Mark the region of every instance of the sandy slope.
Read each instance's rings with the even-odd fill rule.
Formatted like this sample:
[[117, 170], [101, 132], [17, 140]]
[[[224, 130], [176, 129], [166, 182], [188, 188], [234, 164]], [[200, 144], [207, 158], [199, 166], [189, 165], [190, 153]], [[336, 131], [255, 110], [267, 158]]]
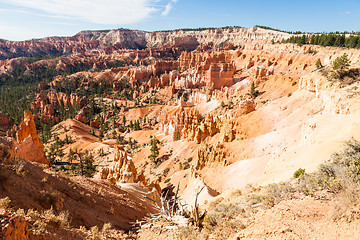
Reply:
[[351, 222], [347, 222], [343, 220], [335, 221], [331, 219], [331, 206], [334, 203], [328, 200], [316, 200], [310, 197], [302, 200], [291, 200], [285, 201], [268, 210], [260, 210], [253, 218], [247, 227], [239, 233], [237, 235], [234, 239], [284, 239], [327, 239], [331, 240], [346, 239], [352, 240], [359, 239], [360, 237], [359, 219]]
[[[48, 209], [53, 205], [55, 212], [69, 211], [71, 220], [70, 224], [76, 227], [85, 226], [89, 228], [96, 225], [101, 228], [103, 224], [109, 222], [113, 224], [115, 228], [122, 229], [128, 229], [132, 228], [131, 223], [141, 219], [149, 213], [156, 211], [151, 201], [145, 201], [142, 195], [147, 193], [147, 188], [136, 186], [137, 187], [130, 186], [125, 189], [114, 186], [104, 181], [90, 179], [83, 177], [68, 177], [63, 175], [27, 162], [18, 162], [14, 167], [10, 166], [3, 168], [1, 174], [2, 179], [1, 184], [0, 198], [7, 196], [11, 199], [11, 206], [15, 209], [21, 208], [26, 210], [30, 208], [40, 210]], [[14, 169], [18, 169], [18, 174]]]

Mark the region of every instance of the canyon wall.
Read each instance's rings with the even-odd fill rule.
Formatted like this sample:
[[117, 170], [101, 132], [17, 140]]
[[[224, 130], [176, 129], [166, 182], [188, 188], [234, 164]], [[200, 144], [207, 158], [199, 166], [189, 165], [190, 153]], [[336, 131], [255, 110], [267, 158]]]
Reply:
[[173, 49], [172, 51], [185, 50], [194, 50], [200, 45], [205, 45], [211, 43], [215, 46], [221, 46], [225, 44], [231, 44], [238, 46], [246, 42], [268, 43], [290, 37], [290, 34], [263, 29], [256, 27], [248, 28], [231, 28], [213, 29], [198, 31], [179, 30], [171, 31], [147, 32], [135, 30], [123, 29], [107, 31], [83, 31], [71, 37], [52, 37], [15, 42], [4, 40], [0, 40], [0, 59], [12, 58], [23, 56], [35, 56], [50, 55], [75, 54], [88, 52], [94, 50], [107, 53], [123, 49], [139, 49], [163, 47], [169, 47]]

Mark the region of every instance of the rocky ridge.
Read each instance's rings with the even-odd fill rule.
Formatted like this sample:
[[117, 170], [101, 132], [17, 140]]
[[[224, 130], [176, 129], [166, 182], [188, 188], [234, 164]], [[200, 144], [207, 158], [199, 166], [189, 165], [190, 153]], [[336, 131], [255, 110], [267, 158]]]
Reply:
[[269, 42], [273, 40], [277, 41], [290, 36], [289, 34], [266, 30], [256, 27], [247, 29], [245, 28], [234, 28], [214, 29], [199, 31], [186, 31], [182, 30], [162, 32], [147, 32], [135, 30], [121, 29], [102, 32], [98, 31], [83, 31], [71, 37], [50, 37], [42, 39], [14, 42], [3, 40], [0, 41], [0, 55], [2, 59], [24, 56], [58, 55], [83, 53], [100, 48], [100, 51], [109, 53], [110, 52], [125, 48], [130, 49], [142, 49], [162, 46], [174, 48], [179, 48], [182, 50], [193, 50], [201, 44], [213, 43], [215, 46], [230, 43], [234, 45], [238, 45], [244, 42], [250, 42], [256, 40], [260, 42]]

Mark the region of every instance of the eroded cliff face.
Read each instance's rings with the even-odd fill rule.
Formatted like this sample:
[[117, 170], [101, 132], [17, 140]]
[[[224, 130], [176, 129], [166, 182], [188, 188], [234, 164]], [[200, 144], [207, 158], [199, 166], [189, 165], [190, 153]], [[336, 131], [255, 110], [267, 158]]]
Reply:
[[[19, 186], [27, 185], [36, 172], [38, 184], [36, 194], [28, 194], [33, 188], [27, 186], [24, 192], [36, 201], [42, 197], [43, 179], [51, 175], [49, 187], [59, 186], [60, 200], [54, 207], [77, 213], [79, 206], [96, 210], [80, 215], [74, 214], [77, 227], [84, 225], [88, 228], [95, 225], [102, 226], [104, 218], [130, 228], [129, 223], [140, 219], [155, 209], [145, 209], [144, 195], [157, 200], [161, 190], [171, 184], [180, 186], [179, 195], [191, 206], [194, 202], [193, 194], [204, 186], [208, 187], [199, 196], [199, 204], [210, 202], [220, 193], [229, 194], [229, 189], [241, 189], [289, 180], [297, 169], [304, 168], [309, 174], [341, 148], [343, 142], [351, 138], [360, 139], [360, 85], [358, 78], [348, 82], [331, 78], [332, 62], [346, 52], [351, 62], [350, 68], [360, 68], [360, 51], [352, 49], [326, 48], [315, 46], [301, 46], [275, 43], [291, 35], [257, 28], [244, 29], [236, 28], [227, 28], [198, 31], [177, 31], [148, 33], [130, 30], [117, 30], [105, 32], [82, 32], [70, 38], [51, 38], [14, 44], [1, 40], [0, 50], [5, 57], [17, 56], [22, 48], [30, 47], [31, 51], [63, 51], [74, 54], [30, 63], [23, 58], [0, 60], [0, 75], [7, 77], [16, 72], [18, 67], [25, 66], [26, 75], [45, 66], [68, 71], [84, 64], [90, 65], [83, 71], [55, 77], [51, 83], [40, 83], [35, 98], [31, 106], [35, 116], [43, 120], [56, 120], [56, 114], [60, 108], [77, 108], [76, 117], [61, 122], [52, 129], [59, 140], [70, 139], [62, 148], [65, 154], [71, 149], [87, 150], [94, 154], [95, 164], [101, 169], [94, 179], [65, 177], [63, 185], [60, 180], [62, 176], [47, 169], [33, 168], [31, 175], [20, 176], [13, 174]], [[22, 157], [30, 161], [47, 163], [43, 153], [43, 147], [37, 135], [32, 114], [26, 111], [24, 120], [17, 130], [18, 143], [12, 144], [9, 139], [0, 139], [0, 157], [3, 162], [11, 162], [18, 157], [15, 146]], [[95, 94], [92, 104], [102, 110], [89, 118], [91, 95], [88, 99], [79, 97], [80, 93], [105, 85], [108, 91]], [[61, 84], [75, 81], [74, 89], [79, 95], [62, 93]], [[149, 155], [155, 152], [150, 143], [155, 138], [159, 140], [155, 160], [149, 161]], [[9, 225], [12, 233], [14, 229], [25, 229], [21, 219], [15, 218], [14, 226]], [[9, 125], [7, 117], [0, 114], [0, 124]], [[14, 199], [18, 199], [15, 191], [7, 191]], [[315, 67], [318, 60], [323, 64], [322, 68]], [[12, 55], [7, 50], [12, 46], [15, 50]], [[112, 65], [118, 61], [125, 61], [122, 65]], [[54, 143], [53, 139], [46, 144], [48, 148]], [[69, 184], [69, 178], [77, 184]]]
[[109, 180], [112, 184], [131, 183], [137, 183], [143, 186], [148, 187], [150, 192], [152, 191], [159, 196], [161, 191], [160, 185], [156, 182], [148, 182], [145, 178], [144, 173], [138, 173], [132, 160], [130, 156], [122, 149], [116, 145], [114, 149], [114, 157], [112, 166], [102, 168], [100, 174], [100, 178], [105, 180]]
[[204, 118], [198, 111], [194, 109], [185, 109], [181, 107], [169, 112], [159, 117], [160, 126], [159, 131], [164, 134], [172, 136], [174, 140], [177, 138], [182, 139], [188, 141], [195, 141], [196, 143], [200, 143], [204, 141], [207, 137], [211, 137], [220, 131], [221, 127], [223, 123], [221, 119], [211, 115], [212, 114], [206, 115]]
[[44, 151], [44, 146], [39, 137], [37, 133], [35, 124], [33, 116], [30, 111], [24, 111], [24, 118], [20, 125], [16, 129], [16, 141], [17, 139], [16, 147], [18, 154], [27, 161], [40, 163], [50, 165], [50, 163], [47, 158]]
[[89, 31], [84, 31], [77, 34], [72, 37], [50, 37], [42, 39], [14, 42], [4, 40], [0, 40], [0, 54], [1, 58], [11, 58], [29, 55], [29, 56], [40, 55], [58, 55], [71, 53], [75, 54], [93, 51], [98, 51], [106, 53], [117, 52], [122, 49], [168, 48], [170, 52], [175, 52], [180, 53], [183, 51], [194, 50], [200, 45], [204, 45], [213, 44], [213, 46], [225, 46], [231, 44], [237, 46], [246, 42], [261, 44], [268, 43], [272, 40], [276, 41], [281, 40], [290, 36], [289, 34], [266, 30], [256, 27], [247, 29], [245, 28], [232, 28], [214, 29], [199, 31], [186, 31], [180, 30], [176, 31], [156, 32], [145, 32], [136, 30], [122, 29], [105, 32]]
[[[53, 120], [57, 122], [59, 120], [55, 116], [55, 111], [59, 111], [62, 107], [64, 111], [71, 107], [75, 109], [79, 109], [79, 110], [83, 108], [87, 102], [87, 97], [80, 97], [73, 93], [73, 94], [68, 95], [64, 93], [60, 92], [55, 92], [51, 91], [46, 94], [42, 92], [36, 94], [34, 101], [31, 104], [31, 110], [35, 113], [41, 116], [44, 121], [48, 122], [49, 120]], [[85, 115], [85, 121], [81, 121], [86, 123], [87, 121]]]

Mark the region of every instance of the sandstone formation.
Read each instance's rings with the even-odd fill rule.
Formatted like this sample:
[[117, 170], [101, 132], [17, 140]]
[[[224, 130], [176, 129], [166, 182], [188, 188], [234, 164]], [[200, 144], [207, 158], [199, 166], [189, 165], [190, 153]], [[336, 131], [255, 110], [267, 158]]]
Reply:
[[[80, 109], [84, 107], [87, 102], [86, 97], [80, 97], [75, 94], [68, 95], [64, 93], [60, 92], [58, 93], [54, 92], [50, 92], [47, 94], [41, 92], [36, 95], [34, 100], [31, 104], [31, 110], [41, 116], [45, 121], [53, 119], [53, 120], [57, 121], [57, 118], [55, 116], [55, 111], [58, 111], [60, 107], [65, 109], [71, 107], [76, 109]], [[83, 120], [85, 118], [80, 118]]]
[[95, 128], [99, 129], [100, 126], [99, 121], [100, 120], [97, 119], [90, 121], [90, 126]]
[[1, 220], [0, 229], [0, 239], [7, 240], [11, 240], [18, 239], [25, 240], [29, 239], [28, 225], [24, 217], [13, 213], [8, 212], [4, 210], [0, 210], [0, 222]]
[[200, 170], [204, 168], [205, 167], [210, 167], [215, 164], [219, 164], [223, 166], [226, 166], [230, 164], [226, 161], [226, 156], [227, 158], [228, 154], [226, 150], [222, 144], [213, 145], [205, 144], [200, 147], [197, 152], [196, 164], [195, 165], [195, 170]]
[[[45, 53], [52, 54], [82, 53], [94, 51], [98, 51], [104, 53], [109, 53], [123, 49], [141, 49], [155, 47], [168, 47], [174, 51], [179, 48], [183, 51], [196, 49], [200, 45], [206, 45], [213, 44], [213, 46], [222, 46], [226, 48], [245, 42], [251, 42], [268, 43], [272, 40], [277, 41], [290, 37], [290, 34], [262, 29], [257, 27], [247, 28], [230, 28], [204, 30], [200, 31], [183, 31], [183, 30], [164, 32], [147, 32], [135, 30], [123, 29], [107, 31], [83, 31], [71, 37], [50, 37], [38, 40], [32, 40], [17, 42], [13, 42], [4, 40], [0, 40], [1, 57], [12, 58], [25, 55], [36, 54], [40, 55]], [[153, 54], [151, 51], [150, 55], [156, 56], [156, 49]]]
[[181, 136], [179, 138], [190, 141], [195, 141], [196, 143], [200, 143], [210, 136], [210, 137], [219, 132], [221, 120], [211, 115], [207, 115], [203, 118], [198, 111], [193, 109], [189, 110], [186, 110], [182, 108], [178, 108], [175, 112], [169, 112], [165, 115], [159, 118], [160, 126], [160, 131], [167, 135], [171, 135], [175, 139], [177, 134]]
[[[341, 143], [351, 138], [360, 139], [360, 117], [359, 78], [360, 50], [313, 46], [299, 46], [277, 42], [294, 35], [255, 27], [246, 28], [227, 27], [218, 29], [151, 32], [123, 29], [108, 31], [84, 31], [67, 38], [57, 37], [19, 42], [0, 41], [0, 77], [29, 77], [36, 76], [37, 70], [50, 69], [56, 76], [48, 83], [37, 81], [37, 92], [31, 106], [32, 113], [26, 111], [23, 122], [16, 128], [17, 144], [6, 138], [0, 138], [1, 178], [8, 178], [0, 184], [0, 196], [10, 196], [13, 209], [27, 209], [36, 207], [39, 211], [53, 207], [57, 211], [70, 211], [70, 225], [75, 226], [67, 235], [62, 235], [63, 228], [55, 224], [48, 224], [47, 232], [58, 238], [71, 239], [74, 233], [85, 232], [79, 239], [91, 236], [81, 226], [86, 226], [94, 234], [94, 226], [103, 227], [105, 222], [114, 223], [114, 228], [131, 229], [131, 223], [141, 219], [147, 214], [159, 211], [144, 196], [150, 197], [160, 203], [158, 196], [179, 183], [179, 196], [191, 207], [198, 190], [206, 185], [197, 202], [204, 207], [215, 204], [244, 203], [248, 189], [264, 189], [262, 185], [290, 180], [297, 169], [302, 168], [309, 174], [341, 147]], [[244, 225], [230, 232], [235, 237], [261, 238], [266, 235], [282, 238], [308, 235], [294, 221], [299, 217], [303, 225], [310, 226], [319, 219], [309, 221], [309, 216], [329, 217], [306, 207], [314, 201], [326, 213], [335, 193], [322, 193], [282, 202], [276, 207], [265, 210], [261, 209], [264, 205], [248, 204], [236, 219], [226, 219], [227, 223], [240, 220]], [[19, 157], [34, 162], [49, 164], [35, 127], [34, 117], [49, 124], [57, 123], [52, 129], [53, 138], [45, 145], [50, 150], [58, 142], [65, 155], [61, 160], [68, 161], [67, 155], [72, 148], [94, 153], [94, 165], [103, 167], [93, 178], [63, 176], [50, 169], [44, 170], [36, 164], [22, 162], [27, 174], [15, 174], [12, 163]], [[1, 227], [0, 238], [26, 238], [26, 224], [34, 223], [17, 215], [0, 212]], [[336, 57], [347, 53], [356, 78], [338, 80], [331, 77], [332, 65]], [[264, 226], [263, 216], [270, 219], [274, 214], [280, 222], [291, 218], [291, 227], [278, 228], [273, 223], [259, 233], [252, 220]], [[160, 227], [156, 224], [144, 224], [137, 222], [145, 228], [156, 229], [167, 239], [177, 237], [166, 233], [174, 229], [172, 221], [169, 228]], [[301, 209], [292, 212], [288, 210], [297, 201], [303, 203], [308, 216], [297, 216]], [[0, 113], [0, 127], [7, 127], [13, 124], [6, 115]], [[34, 61], [22, 56], [33, 56], [62, 55]], [[159, 140], [157, 153], [150, 141], [155, 138]], [[331, 221], [333, 225], [346, 226], [345, 221]], [[214, 230], [208, 238], [218, 238]], [[319, 59], [324, 66], [320, 69], [316, 63]], [[153, 162], [148, 161], [151, 154], [156, 155]], [[236, 196], [245, 197], [240, 201], [233, 201]], [[114, 231], [103, 230], [100, 234], [109, 234]], [[76, 172], [65, 166], [64, 171]], [[295, 179], [290, 185], [299, 183]], [[8, 131], [8, 137], [15, 132]], [[313, 226], [308, 231], [314, 233]]]
[[107, 179], [114, 184], [119, 183], [138, 183], [144, 186], [149, 187], [150, 190], [154, 189], [158, 194], [161, 192], [160, 186], [155, 182], [150, 183], [145, 180], [143, 173], [138, 174], [134, 164], [130, 157], [128, 156], [126, 152], [122, 150], [116, 145], [114, 149], [114, 159], [113, 166], [109, 167], [105, 167], [101, 169], [100, 176], [101, 179]]
[[11, 122], [6, 114], [1, 114], [0, 112], [0, 128], [3, 127], [8, 127], [12, 125], [12, 122]]
[[35, 124], [33, 116], [30, 111], [25, 111], [23, 120], [17, 129], [16, 135], [17, 141], [16, 147], [18, 152], [20, 156], [26, 160], [32, 162], [36, 162], [44, 164], [51, 165], [47, 158], [44, 151], [44, 146], [40, 139], [37, 133]]

